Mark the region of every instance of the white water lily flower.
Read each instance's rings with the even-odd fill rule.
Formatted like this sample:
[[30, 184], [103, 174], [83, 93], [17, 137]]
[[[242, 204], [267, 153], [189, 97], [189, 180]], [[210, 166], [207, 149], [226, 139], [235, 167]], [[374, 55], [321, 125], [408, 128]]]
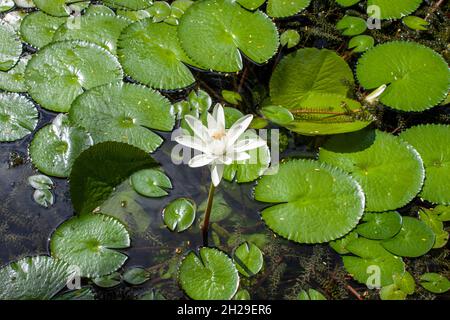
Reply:
[[218, 186], [223, 176], [224, 166], [232, 164], [232, 162], [246, 160], [251, 158], [247, 151], [259, 148], [268, 144], [263, 139], [257, 138], [241, 138], [249, 126], [253, 118], [253, 115], [246, 115], [235, 122], [229, 130], [225, 129], [225, 120], [224, 109], [220, 104], [216, 104], [212, 114], [207, 113], [207, 126], [204, 126], [200, 120], [190, 115], [185, 116], [186, 122], [194, 132], [194, 136], [188, 135], [182, 135], [175, 138], [176, 142], [182, 145], [202, 152], [203, 153], [194, 157], [189, 161], [189, 166], [194, 168], [209, 165], [211, 169], [211, 178], [214, 186]]
[[371, 93], [365, 98], [365, 101], [371, 104], [378, 100], [378, 99], [383, 93], [386, 89], [387, 87], [388, 86], [384, 84], [382, 85]]

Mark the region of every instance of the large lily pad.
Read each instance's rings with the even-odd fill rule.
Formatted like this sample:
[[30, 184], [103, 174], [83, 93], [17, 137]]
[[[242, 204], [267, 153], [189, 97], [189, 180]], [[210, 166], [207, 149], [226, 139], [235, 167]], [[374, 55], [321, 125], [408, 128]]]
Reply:
[[55, 118], [52, 124], [44, 127], [37, 132], [30, 145], [29, 151], [33, 164], [42, 172], [50, 176], [63, 177], [68, 177], [70, 173], [73, 163], [78, 156], [86, 149], [93, 144], [92, 139], [84, 130], [69, 123], [66, 115], [60, 115]]
[[123, 224], [114, 218], [101, 214], [85, 214], [71, 218], [58, 227], [51, 237], [50, 248], [52, 255], [70, 264], [79, 268], [80, 276], [89, 278], [103, 276], [115, 271], [123, 265], [127, 259], [127, 256], [113, 249], [122, 249], [130, 246], [130, 240], [129, 235]]
[[225, 72], [236, 72], [242, 69], [243, 63], [241, 52], [247, 57], [257, 63], [266, 63], [276, 52], [279, 45], [278, 32], [274, 23], [261, 11], [249, 12], [233, 1], [227, 0], [200, 0], [190, 6], [181, 18], [178, 33], [182, 46], [188, 55], [202, 68]]
[[[385, 250], [378, 241], [366, 239], [361, 237], [349, 243], [346, 247], [354, 256], [344, 256], [343, 259], [344, 265], [347, 271], [360, 283], [372, 286], [379, 280], [379, 286], [385, 286], [389, 285], [394, 282], [393, 275], [398, 274], [403, 274], [405, 271], [405, 265], [401, 258], [394, 255]], [[369, 281], [372, 275], [375, 282]], [[379, 270], [379, 279], [375, 279]]]
[[0, 269], [0, 280], [2, 284], [0, 288], [0, 300], [49, 300], [66, 286], [67, 281], [73, 276], [73, 272], [68, 265], [62, 261], [46, 256], [37, 256], [33, 257], [28, 257], [12, 263]]
[[412, 13], [418, 9], [423, 0], [368, 0], [368, 13], [373, 13], [370, 9], [371, 6], [375, 6], [379, 8], [380, 16], [379, 18], [384, 19], [399, 19]]
[[22, 52], [22, 44], [19, 38], [12, 28], [8, 25], [4, 24], [0, 24], [0, 71], [7, 71], [13, 67], [17, 62]]
[[352, 72], [346, 62], [333, 51], [325, 49], [320, 50], [315, 48], [304, 48], [288, 55], [278, 64], [273, 73], [270, 82], [270, 93], [272, 103], [291, 109], [298, 108], [312, 93], [317, 97], [323, 94], [336, 94], [345, 97], [349, 91], [353, 86], [354, 81]]
[[187, 87], [193, 84], [195, 80], [190, 70], [185, 64], [195, 64], [186, 55], [181, 47], [180, 43], [177, 36], [177, 27], [164, 23], [155, 23], [150, 19], [145, 19], [134, 23], [124, 30], [120, 38], [118, 55], [121, 62], [126, 73], [136, 80], [142, 83], [158, 89], [175, 89]]
[[83, 152], [76, 160], [72, 168], [70, 179], [70, 184], [71, 200], [76, 211], [81, 214], [86, 213], [90, 213], [106, 201], [113, 191], [115, 187], [119, 185], [137, 171], [154, 167], [158, 164], [153, 159], [153, 158], [143, 151], [135, 147], [123, 143], [113, 142], [104, 142], [106, 143], [97, 144]]
[[83, 0], [33, 0], [33, 1], [37, 8], [50, 15], [60, 17], [65, 17], [70, 15], [71, 11], [70, 7], [72, 4], [80, 8], [85, 5], [89, 3]]
[[340, 170], [325, 164], [308, 160], [294, 160], [281, 164], [277, 174], [262, 177], [255, 189], [255, 199], [259, 201], [276, 204], [263, 210], [262, 217], [268, 226], [276, 233], [288, 239], [301, 243], [319, 243], [326, 242], [340, 238], [352, 230], [358, 223], [363, 214], [364, 206], [364, 195], [358, 183], [351, 177]]
[[55, 17], [47, 14], [41, 11], [37, 11], [29, 14], [24, 18], [20, 26], [20, 33], [23, 40], [36, 48], [42, 48], [52, 42], [54, 35], [57, 29], [68, 21], [66, 17]]
[[72, 103], [85, 90], [122, 79], [123, 75], [120, 65], [116, 58], [106, 50], [92, 43], [77, 41], [64, 41], [51, 44], [43, 49], [30, 60], [27, 66], [25, 74], [27, 84], [29, 88], [29, 95], [43, 107], [52, 111], [65, 112], [69, 111]]
[[67, 23], [62, 25], [54, 34], [53, 41], [72, 40], [81, 40], [94, 43], [115, 54], [117, 49], [117, 43], [121, 33], [131, 22], [130, 20], [116, 15], [96, 14], [89, 14], [81, 17], [77, 23], [79, 24], [76, 28]]
[[111, 6], [115, 8], [119, 8], [131, 10], [138, 10], [145, 9], [151, 6], [152, 2], [152, 0], [104, 0], [103, 2], [106, 4]]
[[311, 0], [268, 0], [267, 7], [267, 13], [272, 17], [279, 18], [288, 17], [294, 15], [298, 13], [302, 10], [309, 6]]
[[423, 162], [416, 150], [397, 137], [377, 130], [364, 130], [353, 133], [331, 137], [320, 151], [319, 160], [336, 166], [351, 174], [361, 185], [367, 198], [366, 211], [382, 212], [397, 209], [409, 203], [420, 191], [424, 178]]
[[201, 248], [198, 255], [194, 252], [189, 253], [182, 262], [179, 271], [179, 281], [182, 288], [189, 297], [195, 300], [229, 300], [236, 294], [239, 284], [239, 279], [238, 272], [232, 260], [224, 252], [211, 248]]
[[75, 100], [70, 111], [70, 119], [75, 123], [85, 128], [92, 136], [95, 142], [113, 141], [129, 143], [147, 152], [153, 152], [160, 146], [163, 141], [161, 137], [149, 129], [168, 131], [172, 130], [175, 122], [175, 117], [169, 101], [159, 93], [143, 86], [121, 82], [95, 88], [86, 92]]
[[7, 142], [21, 139], [32, 132], [36, 127], [38, 120], [38, 112], [33, 103], [25, 97], [17, 94], [5, 93], [0, 93], [0, 142]]
[[400, 232], [393, 238], [382, 241], [381, 243], [385, 249], [396, 255], [407, 257], [419, 257], [431, 250], [435, 242], [435, 235], [432, 229], [422, 221], [411, 217], [403, 217], [403, 223]]
[[450, 205], [450, 194], [449, 190], [450, 186], [450, 125], [443, 125], [432, 124], [413, 127], [401, 133], [400, 138], [404, 140], [410, 144], [418, 151], [422, 158], [424, 163], [426, 175], [426, 179], [420, 196], [424, 199], [434, 203]]
[[396, 41], [380, 45], [366, 52], [363, 57], [359, 60], [356, 72], [358, 80], [364, 88], [368, 90], [375, 89], [385, 84], [389, 86], [380, 97], [380, 101], [384, 104], [395, 109], [406, 111], [422, 111], [430, 108], [438, 104], [445, 99], [449, 90], [450, 83], [449, 78], [450, 73], [446, 62], [440, 55], [431, 49], [422, 45], [412, 42], [404, 42]]

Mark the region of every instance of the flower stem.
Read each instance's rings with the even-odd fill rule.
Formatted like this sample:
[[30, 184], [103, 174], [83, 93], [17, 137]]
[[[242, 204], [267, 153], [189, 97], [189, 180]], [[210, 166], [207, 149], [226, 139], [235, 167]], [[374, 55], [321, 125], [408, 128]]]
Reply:
[[209, 229], [210, 219], [213, 203], [214, 195], [215, 191], [215, 187], [213, 183], [211, 183], [209, 192], [208, 197], [207, 207], [205, 212], [205, 216], [202, 228], [203, 240], [203, 244], [206, 248], [208, 245], [208, 233]]

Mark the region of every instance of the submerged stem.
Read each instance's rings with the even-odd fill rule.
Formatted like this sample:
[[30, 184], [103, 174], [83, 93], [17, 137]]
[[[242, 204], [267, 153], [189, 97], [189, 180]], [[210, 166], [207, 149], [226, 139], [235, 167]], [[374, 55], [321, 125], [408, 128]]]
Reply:
[[205, 216], [202, 228], [203, 240], [203, 245], [207, 247], [208, 245], [208, 233], [210, 221], [210, 217], [212, 209], [213, 202], [215, 190], [215, 186], [212, 182], [210, 188], [209, 192], [208, 197], [207, 207], [205, 211]]

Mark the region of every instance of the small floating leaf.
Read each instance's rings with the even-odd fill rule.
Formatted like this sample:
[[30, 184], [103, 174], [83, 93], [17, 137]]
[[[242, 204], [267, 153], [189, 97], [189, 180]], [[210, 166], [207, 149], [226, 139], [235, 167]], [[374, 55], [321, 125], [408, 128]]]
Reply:
[[423, 0], [368, 0], [367, 6], [369, 15], [372, 12], [371, 7], [377, 7], [380, 14], [379, 18], [384, 19], [399, 19], [414, 12], [417, 8], [418, 9]]
[[314, 289], [309, 289], [308, 291], [304, 290], [301, 291], [298, 295], [297, 299], [300, 300], [327, 300], [325, 296], [321, 293], [318, 291]]
[[450, 182], [450, 125], [430, 124], [412, 127], [401, 133], [400, 138], [413, 146], [418, 151], [422, 158], [425, 166], [426, 177], [423, 188], [420, 194], [422, 198], [428, 201], [439, 204], [450, 204], [449, 182]]
[[236, 92], [227, 90], [222, 90], [222, 96], [226, 102], [227, 102], [234, 105], [238, 105], [242, 100], [242, 98], [240, 94]]
[[50, 190], [40, 189], [39, 190], [35, 190], [33, 194], [33, 198], [36, 203], [46, 208], [47, 208], [53, 205], [54, 203], [54, 197]]
[[422, 111], [430, 108], [440, 103], [446, 96], [449, 90], [449, 70], [446, 62], [438, 53], [427, 47], [414, 42], [396, 41], [385, 43], [377, 46], [367, 52], [359, 59], [356, 71], [357, 77], [362, 86], [367, 90], [376, 89], [385, 83], [388, 87], [380, 97], [380, 101], [384, 104], [395, 109], [406, 111]]
[[0, 72], [0, 89], [11, 92], [26, 92], [28, 89], [25, 82], [25, 78], [24, 74], [27, 64], [31, 57], [30, 54], [22, 57], [19, 61], [13, 68], [6, 72]]
[[276, 204], [262, 211], [262, 217], [268, 226], [276, 233], [288, 239], [301, 243], [321, 243], [337, 239], [348, 233], [356, 226], [363, 214], [364, 204], [364, 195], [358, 183], [342, 171], [319, 162], [306, 160], [294, 160], [281, 164], [278, 173], [274, 175], [262, 177], [255, 189], [255, 200]]
[[348, 46], [349, 49], [352, 49], [353, 52], [359, 53], [364, 52], [368, 50], [373, 47], [375, 43], [375, 39], [371, 36], [365, 35], [359, 35], [350, 39]]
[[394, 211], [378, 213], [365, 213], [362, 219], [362, 223], [356, 228], [357, 233], [362, 236], [369, 239], [379, 240], [388, 239], [394, 237], [400, 230], [402, 226], [402, 217], [398, 212]]
[[8, 142], [21, 139], [32, 132], [37, 125], [38, 119], [38, 112], [33, 103], [25, 97], [17, 94], [4, 93], [0, 93], [0, 142]]
[[403, 275], [395, 274], [393, 276], [394, 283], [385, 287], [381, 288], [380, 293], [380, 298], [383, 300], [405, 300], [408, 294], [413, 294], [415, 287], [415, 283], [414, 279], [409, 272], [405, 272]]
[[187, 230], [193, 223], [195, 219], [196, 213], [196, 204], [192, 200], [185, 198], [180, 198], [173, 201], [168, 205], [165, 208], [163, 212], [163, 218], [166, 225], [171, 231], [175, 231], [180, 232]]
[[341, 20], [340, 19], [336, 25], [337, 30], [341, 31], [342, 35], [347, 36], [353, 36], [358, 35], [366, 31], [367, 27], [367, 23], [364, 19], [357, 17], [350, 16], [346, 15]]
[[336, 0], [336, 2], [340, 5], [344, 7], [349, 7], [354, 5], [360, 2], [362, 0]]
[[423, 31], [428, 30], [427, 26], [429, 25], [429, 22], [424, 19], [421, 18], [416, 16], [407, 16], [402, 19], [402, 22], [408, 27], [414, 30], [419, 30]]
[[43, 107], [52, 111], [63, 112], [69, 111], [72, 103], [78, 96], [88, 89], [112, 82], [122, 80], [123, 74], [119, 63], [113, 55], [104, 49], [92, 43], [76, 41], [64, 41], [54, 43], [44, 48], [30, 60], [27, 66], [25, 74], [27, 84], [29, 88], [29, 95]]
[[239, 278], [237, 269], [231, 259], [224, 252], [211, 248], [200, 248], [198, 255], [194, 252], [190, 252], [184, 259], [181, 264], [179, 271], [179, 281], [182, 288], [189, 297], [195, 300], [229, 300], [234, 296], [238, 289], [239, 283]]
[[147, 197], [162, 197], [168, 195], [167, 191], [164, 189], [172, 189], [172, 184], [168, 176], [159, 170], [155, 169], [147, 169], [134, 173], [131, 177], [131, 182], [135, 190], [140, 194]]
[[298, 45], [300, 41], [300, 35], [297, 30], [291, 29], [289, 29], [282, 33], [280, 37], [280, 42], [282, 46], [287, 46], [289, 49], [294, 47]]
[[192, 59], [203, 68], [223, 72], [236, 72], [242, 69], [243, 65], [241, 52], [247, 57], [257, 63], [266, 63], [276, 52], [279, 44], [277, 28], [273, 22], [264, 14], [260, 11], [250, 12], [244, 9], [237, 3], [227, 0], [202, 0], [192, 4], [181, 18], [178, 30], [178, 35], [183, 48]]
[[148, 152], [153, 152], [160, 146], [163, 141], [161, 137], [149, 129], [164, 131], [171, 131], [176, 121], [169, 100], [156, 91], [143, 86], [123, 82], [97, 87], [84, 93], [75, 100], [69, 113], [71, 121], [86, 129], [92, 136], [95, 142], [114, 141], [128, 143]]
[[114, 218], [101, 214], [85, 214], [71, 218], [58, 227], [51, 237], [50, 245], [50, 249], [53, 256], [76, 266], [80, 269], [80, 276], [89, 278], [103, 276], [111, 273], [115, 271], [123, 265], [127, 259], [127, 256], [115, 250], [129, 247], [130, 243], [129, 235], [123, 224]]
[[419, 257], [431, 250], [435, 242], [435, 235], [431, 228], [421, 221], [415, 218], [409, 217], [403, 217], [403, 221], [401, 229], [399, 233], [391, 239], [384, 240], [381, 243], [385, 249], [396, 255], [406, 257]]
[[447, 243], [449, 239], [449, 233], [445, 229], [444, 223], [441, 220], [441, 216], [439, 213], [439, 208], [435, 209], [420, 209], [419, 214], [420, 220], [422, 221], [433, 230], [436, 239], [433, 248], [440, 248], [444, 247]]
[[116, 272], [111, 273], [111, 274], [99, 277], [92, 279], [94, 283], [98, 286], [102, 288], [112, 288], [119, 285], [121, 282], [121, 278], [120, 273]]
[[12, 28], [5, 24], [0, 24], [0, 71], [7, 71], [13, 67], [17, 62], [22, 52], [22, 44], [19, 38]]
[[420, 283], [425, 289], [431, 292], [438, 294], [444, 293], [450, 290], [450, 282], [447, 278], [442, 275], [435, 273], [424, 273], [420, 278], [421, 282]]
[[44, 127], [37, 132], [32, 141], [29, 148], [30, 157], [34, 165], [42, 172], [48, 175], [58, 177], [68, 177], [70, 173], [73, 163], [78, 156], [86, 149], [93, 144], [91, 137], [83, 130], [70, 124], [66, 115], [61, 114], [55, 118], [52, 124]]
[[28, 178], [28, 182], [34, 189], [41, 190], [49, 190], [53, 188], [54, 184], [52, 180], [48, 177], [44, 175], [33, 175], [35, 176], [31, 176]]
[[273, 122], [280, 125], [286, 125], [294, 121], [294, 117], [292, 113], [287, 109], [280, 106], [275, 106], [269, 105], [271, 106], [266, 106], [261, 109], [262, 114], [268, 119]]
[[345, 236], [339, 239], [329, 242], [329, 244], [337, 253], [341, 254], [341, 255], [350, 253], [346, 248], [347, 245], [352, 241], [358, 238], [358, 233], [355, 231], [351, 232]]
[[147, 271], [142, 268], [137, 267], [126, 270], [123, 276], [124, 281], [132, 285], [140, 285], [144, 283], [149, 280], [149, 276]]
[[328, 140], [320, 151], [319, 160], [336, 166], [351, 174], [361, 185], [367, 198], [366, 210], [378, 212], [394, 210], [407, 204], [417, 195], [421, 188], [424, 178], [423, 162], [416, 150], [397, 137], [377, 130], [364, 130], [353, 133], [335, 136]]
[[251, 297], [249, 291], [245, 289], [240, 289], [233, 298], [233, 300], [251, 300]]
[[140, 170], [157, 166], [157, 164], [150, 155], [135, 147], [123, 143], [113, 142], [107, 142], [95, 145], [85, 151], [75, 160], [70, 177], [70, 185], [71, 199], [75, 210], [80, 214], [91, 212], [108, 199], [115, 187], [119, 185], [134, 173]]
[[28, 257], [12, 263], [0, 269], [0, 281], [2, 284], [0, 288], [0, 300], [46, 300], [50, 299], [65, 287], [68, 281], [73, 275], [73, 273], [68, 265], [62, 261], [46, 256], [36, 256], [34, 257]]
[[241, 274], [247, 277], [250, 277], [255, 275], [262, 269], [264, 260], [263, 259], [263, 255], [261, 251], [255, 244], [251, 243], [245, 242], [236, 249], [233, 256], [235, 263], [236, 267]]

